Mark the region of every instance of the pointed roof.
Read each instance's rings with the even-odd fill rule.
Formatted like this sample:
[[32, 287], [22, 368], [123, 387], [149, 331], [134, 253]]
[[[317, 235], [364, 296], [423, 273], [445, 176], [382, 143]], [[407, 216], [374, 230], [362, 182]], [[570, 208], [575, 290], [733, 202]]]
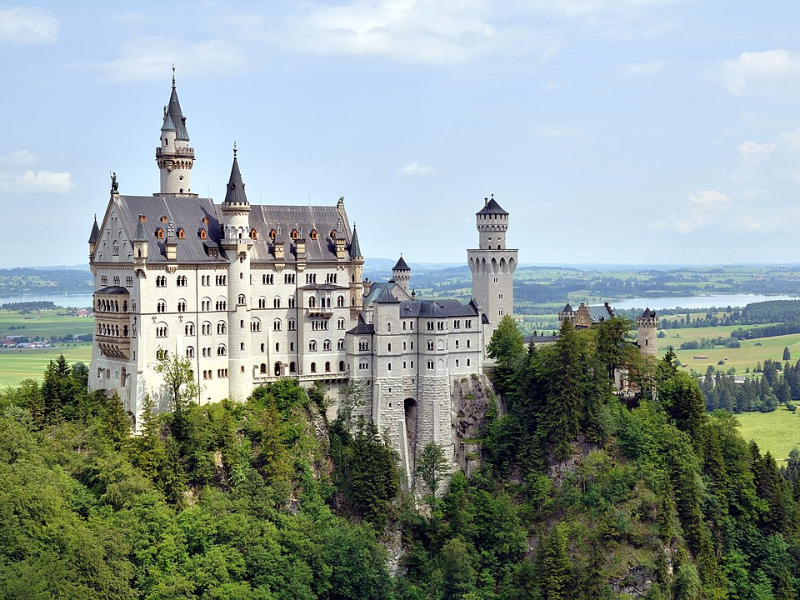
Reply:
[[99, 237], [99, 228], [97, 223], [96, 214], [94, 220], [92, 229], [88, 243], [92, 244], [96, 243]]
[[189, 136], [185, 124], [186, 120], [183, 115], [179, 101], [175, 84], [174, 74], [173, 73], [172, 90], [167, 110], [167, 112], [171, 119], [177, 133], [176, 138], [178, 140], [189, 142]]
[[177, 130], [170, 114], [168, 111], [165, 111], [163, 124], [161, 130], [162, 131], [177, 131]]
[[644, 310], [640, 316], [640, 318], [655, 318], [656, 316], [656, 311], [652, 310], [649, 307]]
[[227, 188], [225, 199], [223, 204], [249, 204], [245, 192], [245, 188], [238, 165], [237, 151], [234, 146], [234, 155], [231, 173]]
[[487, 214], [493, 214], [508, 215], [509, 213], [502, 208], [494, 199], [492, 194], [491, 198], [486, 201], [485, 205], [476, 215]]
[[133, 241], [138, 242], [147, 242], [147, 234], [145, 230], [144, 223], [143, 215], [139, 214], [139, 220], [138, 225], [134, 236]]
[[574, 312], [570, 304], [571, 303], [567, 303], [563, 310], [560, 312]]
[[353, 226], [351, 242], [350, 247], [350, 255], [352, 259], [363, 258], [363, 256], [361, 252], [356, 229], [356, 225], [354, 222]]
[[411, 270], [401, 255], [401, 256], [395, 265], [392, 269], [392, 271], [409, 271]]

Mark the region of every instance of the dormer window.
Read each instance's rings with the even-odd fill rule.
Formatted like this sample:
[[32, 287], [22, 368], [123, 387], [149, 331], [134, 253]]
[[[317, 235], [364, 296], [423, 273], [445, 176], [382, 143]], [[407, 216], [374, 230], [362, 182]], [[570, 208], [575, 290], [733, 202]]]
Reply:
[[330, 238], [334, 240], [338, 239], [337, 238], [337, 230], [335, 229], [333, 229], [330, 234]]
[[204, 224], [208, 224], [209, 223], [209, 219], [208, 216], [204, 216], [202, 220], [202, 221]]
[[198, 232], [198, 235], [200, 239], [204, 240], [207, 238], [207, 234], [206, 230], [201, 228]]
[[250, 238], [254, 240], [257, 240], [258, 238], [258, 234], [255, 228], [252, 228], [250, 232]]
[[270, 232], [269, 235], [270, 239], [274, 241], [276, 239], [277, 235], [277, 231], [274, 227]]
[[160, 220], [161, 220], [162, 223], [167, 223], [168, 221], [168, 217], [166, 216], [162, 216]]
[[293, 240], [297, 240], [299, 237], [299, 233], [297, 229], [293, 229], [291, 233], [291, 239]]
[[318, 236], [318, 234], [316, 229], [312, 229], [310, 233], [310, 236], [311, 240], [317, 240]]
[[156, 231], [156, 237], [159, 239], [164, 239], [164, 233], [163, 229], [159, 227]]
[[183, 228], [179, 228], [177, 231], [177, 235], [178, 239], [185, 239], [185, 232]]

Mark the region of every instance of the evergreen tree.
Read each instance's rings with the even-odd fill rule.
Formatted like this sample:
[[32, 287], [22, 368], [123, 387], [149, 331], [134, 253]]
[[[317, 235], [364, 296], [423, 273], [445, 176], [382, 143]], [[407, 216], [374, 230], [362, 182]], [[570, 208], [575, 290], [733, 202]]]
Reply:
[[782, 359], [783, 361], [787, 361], [791, 360], [791, 354], [788, 347], [784, 347]]

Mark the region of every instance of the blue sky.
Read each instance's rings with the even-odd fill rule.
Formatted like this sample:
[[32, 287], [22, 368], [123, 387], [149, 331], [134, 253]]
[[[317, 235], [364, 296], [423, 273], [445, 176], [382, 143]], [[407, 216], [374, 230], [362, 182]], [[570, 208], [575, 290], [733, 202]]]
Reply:
[[490, 193], [512, 214], [508, 245], [519, 248], [522, 264], [800, 262], [800, 246], [793, 244], [800, 219], [800, 50], [797, 43], [800, 3], [669, 0], [355, 0], [336, 2], [300, 0], [281, 2], [91, 2], [0, 5], [0, 65], [4, 90], [0, 97], [0, 197], [8, 233], [0, 267], [85, 263], [92, 216], [106, 209], [110, 169], [118, 174], [121, 193], [145, 195], [159, 190], [154, 154], [174, 63], [178, 90], [197, 160], [192, 175], [193, 191], [222, 200], [235, 140], [251, 203], [332, 204], [343, 195], [367, 257], [396, 258], [402, 252], [408, 262], [466, 262], [466, 248], [477, 244], [474, 216]]

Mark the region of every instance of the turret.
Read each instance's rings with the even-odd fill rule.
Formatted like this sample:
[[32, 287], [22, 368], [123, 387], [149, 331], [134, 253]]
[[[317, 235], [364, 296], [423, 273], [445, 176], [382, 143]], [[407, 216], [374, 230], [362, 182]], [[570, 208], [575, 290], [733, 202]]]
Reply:
[[134, 269], [137, 275], [146, 275], [146, 263], [148, 256], [148, 245], [147, 236], [144, 225], [146, 219], [145, 216], [140, 214], [139, 220], [133, 241], [133, 249]]
[[253, 245], [249, 224], [250, 205], [245, 192], [245, 188], [239, 168], [236, 148], [234, 144], [234, 157], [225, 199], [221, 206], [222, 214], [223, 238], [219, 241], [229, 260], [228, 275], [228, 343], [230, 376], [229, 381], [229, 398], [235, 402], [244, 402], [252, 391], [250, 316], [250, 251]]
[[189, 136], [185, 125], [186, 121], [179, 102], [175, 84], [174, 70], [173, 68], [172, 90], [168, 106], [164, 107], [163, 122], [160, 137], [160, 145], [156, 150], [156, 160], [161, 173], [160, 180], [160, 194], [191, 194], [190, 174], [195, 158], [194, 149], [189, 146]]
[[646, 308], [640, 316], [636, 320], [638, 335], [637, 343], [643, 356], [656, 356], [658, 351], [657, 336], [658, 321], [656, 311]]
[[392, 269], [392, 281], [408, 295], [409, 289], [409, 285], [411, 270], [401, 255], [401, 256], [395, 265]]
[[[356, 224], [354, 221], [349, 251], [352, 266], [350, 274], [350, 283], [352, 304], [351, 307], [351, 317], [355, 320], [358, 314], [363, 309], [363, 299], [365, 294], [369, 295], [369, 282], [363, 282], [363, 272], [364, 258], [361, 251], [357, 231]], [[340, 201], [343, 209], [343, 197]]]
[[90, 260], [94, 253], [99, 237], [99, 229], [97, 221], [96, 215], [95, 213], [94, 220], [91, 232], [90, 237], [88, 241], [89, 247], [89, 252]]

